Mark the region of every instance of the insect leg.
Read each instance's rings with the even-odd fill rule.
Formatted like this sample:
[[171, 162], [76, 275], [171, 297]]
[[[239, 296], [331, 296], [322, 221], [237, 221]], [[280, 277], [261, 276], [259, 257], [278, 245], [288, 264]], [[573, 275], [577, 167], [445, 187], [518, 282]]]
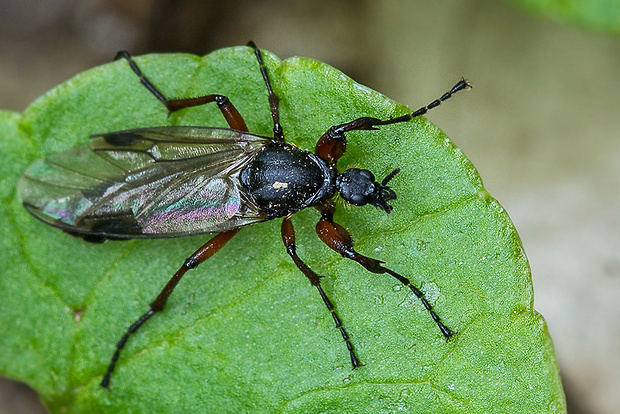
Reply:
[[467, 90], [471, 89], [471, 85], [463, 78], [453, 86], [449, 91], [445, 93], [439, 98], [411, 113], [403, 116], [382, 121], [373, 125], [385, 125], [403, 122], [406, 122], [416, 117], [426, 114], [429, 110], [434, 108], [440, 105], [444, 101], [450, 98], [459, 91], [463, 90]]
[[283, 241], [286, 248], [287, 252], [302, 273], [308, 278], [312, 285], [316, 287], [327, 308], [331, 313], [337, 328], [340, 332], [344, 340], [350, 354], [351, 362], [354, 369], [362, 364], [356, 355], [352, 344], [346, 331], [340, 319], [335, 310], [333, 305], [320, 284], [320, 280], [321, 276], [318, 275], [303, 262], [298, 256], [296, 252], [295, 237], [294, 229], [291, 221], [289, 217], [285, 217], [282, 223], [281, 232]]
[[392, 276], [411, 289], [412, 292], [418, 297], [433, 319], [446, 339], [449, 339], [454, 333], [447, 327], [443, 323], [421, 291], [410, 282], [409, 279], [388, 268], [383, 266], [383, 262], [360, 254], [354, 250], [352, 239], [348, 231], [343, 227], [333, 221], [333, 211], [324, 211], [321, 219], [316, 226], [316, 231], [319, 237], [326, 245], [346, 258], [356, 261], [369, 271], [373, 273], [386, 273]]
[[260, 70], [261, 73], [266, 85], [268, 93], [270, 109], [274, 125], [273, 130], [275, 138], [284, 142], [283, 131], [279, 118], [279, 98], [274, 92], [268, 75], [266, 67], [264, 64], [261, 53], [257, 46], [251, 40], [246, 44], [253, 49], [259, 64]]
[[471, 85], [461, 78], [449, 91], [445, 93], [439, 98], [411, 113], [396, 118], [392, 118], [385, 120], [369, 117], [362, 117], [346, 123], [330, 127], [321, 137], [318, 141], [315, 148], [315, 154], [331, 163], [335, 163], [344, 153], [346, 149], [346, 138], [344, 134], [349, 131], [358, 130], [374, 130], [378, 126], [399, 123], [408, 121], [414, 118], [426, 114], [429, 110], [438, 106], [444, 101], [450, 98], [454, 94], [462, 90], [471, 89]]
[[131, 56], [126, 50], [119, 51], [115, 59], [123, 58], [127, 60], [134, 73], [139, 77], [140, 81], [158, 100], [164, 104], [170, 113], [185, 108], [203, 105], [212, 102], [216, 102], [220, 110], [231, 128], [242, 131], [247, 132], [249, 131], [241, 115], [226, 96], [215, 94], [186, 98], [178, 98], [170, 99], [165, 97], [143, 73]]
[[134, 333], [152, 316], [163, 309], [166, 302], [173, 291], [183, 276], [187, 271], [196, 267], [201, 263], [212, 256], [220, 250], [240, 229], [235, 229], [220, 233], [213, 237], [189, 257], [171, 278], [157, 297], [150, 305], [150, 309], [131, 325], [116, 345], [116, 349], [111, 359], [111, 361], [101, 382], [101, 386], [107, 388], [109, 385], [111, 375], [122, 350], [130, 335]]

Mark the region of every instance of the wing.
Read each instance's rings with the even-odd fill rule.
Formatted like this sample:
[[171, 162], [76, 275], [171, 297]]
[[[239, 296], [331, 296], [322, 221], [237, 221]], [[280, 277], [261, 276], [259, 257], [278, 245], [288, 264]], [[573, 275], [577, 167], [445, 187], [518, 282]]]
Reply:
[[265, 220], [265, 216], [239, 183], [239, 173], [271, 139], [228, 129], [201, 127], [155, 127], [103, 134], [92, 137], [90, 144], [50, 156], [31, 165], [20, 178], [18, 193], [25, 208], [34, 216], [51, 225], [72, 233], [117, 238], [148, 238], [171, 237], [224, 231]]

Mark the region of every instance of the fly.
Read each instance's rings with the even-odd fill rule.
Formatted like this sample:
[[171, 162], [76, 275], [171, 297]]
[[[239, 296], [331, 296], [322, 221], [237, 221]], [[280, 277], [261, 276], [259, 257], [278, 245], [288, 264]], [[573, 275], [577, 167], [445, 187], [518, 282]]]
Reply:
[[145, 312], [126, 331], [117, 344], [101, 383], [106, 389], [125, 343], [147, 320], [163, 309], [169, 297], [185, 273], [211, 257], [245, 226], [282, 217], [281, 235], [286, 251], [298, 268], [318, 291], [346, 345], [353, 368], [363, 365], [331, 301], [322, 288], [319, 275], [307, 266], [297, 254], [294, 230], [291, 217], [295, 212], [314, 206], [322, 215], [315, 228], [320, 240], [343, 257], [357, 262], [370, 272], [388, 274], [409, 288], [420, 300], [446, 339], [455, 334], [441, 320], [423, 294], [409, 279], [385, 266], [383, 262], [358, 253], [354, 248], [349, 232], [333, 220], [335, 194], [354, 206], [373, 205], [389, 214], [393, 208], [389, 203], [397, 197], [388, 184], [399, 173], [397, 168], [380, 181], [367, 169], [351, 168], [339, 173], [336, 163], [346, 150], [346, 132], [357, 130], [373, 130], [380, 126], [405, 122], [424, 114], [459, 91], [471, 88], [463, 78], [438, 99], [410, 114], [385, 120], [363, 117], [331, 127], [319, 138], [314, 153], [300, 149], [285, 142], [283, 129], [279, 119], [279, 100], [273, 89], [260, 51], [253, 42], [248, 42], [266, 86], [273, 123], [273, 138], [250, 133], [243, 118], [226, 95], [213, 94], [190, 98], [168, 99], [153, 85], [126, 51], [120, 51], [116, 58], [124, 58], [143, 84], [170, 112], [215, 102], [230, 128], [175, 126], [143, 128], [94, 135], [88, 145], [50, 156], [31, 165], [21, 177], [18, 188], [21, 201], [28, 212], [41, 221], [92, 242], [102, 242], [108, 239], [161, 238], [211, 233], [218, 233], [186, 259]]

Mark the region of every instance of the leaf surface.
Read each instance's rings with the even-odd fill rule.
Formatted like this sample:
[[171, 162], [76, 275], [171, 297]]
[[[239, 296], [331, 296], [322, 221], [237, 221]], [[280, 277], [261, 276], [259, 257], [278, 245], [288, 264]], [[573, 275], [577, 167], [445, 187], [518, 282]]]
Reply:
[[[318, 294], [292, 263], [280, 241], [279, 219], [245, 228], [215, 256], [185, 276], [169, 300], [165, 310], [148, 321], [126, 344], [108, 391], [99, 386], [116, 343], [130, 323], [142, 314], [174, 272], [209, 236], [90, 244], [44, 225], [28, 215], [17, 200], [15, 188], [19, 175], [33, 160], [86, 143], [91, 134], [158, 125], [197, 125], [227, 127], [216, 105], [185, 109], [168, 117], [165, 109], [138, 81], [125, 61], [118, 61], [80, 74], [36, 100], [23, 114], [0, 112], [2, 221], [1, 258], [6, 267], [0, 283], [0, 320], [5, 332], [0, 338], [0, 374], [30, 383], [52, 412], [383, 413], [563, 412], [565, 404], [553, 348], [543, 317], [534, 311], [530, 268], [518, 236], [505, 211], [484, 189], [477, 172], [460, 150], [439, 130], [423, 118], [370, 131], [349, 132], [347, 152], [338, 166], [361, 166], [382, 177], [397, 167], [403, 171], [390, 183], [398, 195], [391, 215], [371, 207], [347, 208], [339, 201], [335, 220], [351, 231], [358, 251], [381, 260], [419, 286], [446, 324], [458, 333], [447, 343], [417, 298], [394, 278], [368, 273], [357, 264], [339, 257], [319, 241], [313, 228], [320, 215], [312, 208], [294, 215], [299, 256], [323, 278], [322, 283], [334, 303], [365, 366], [352, 371], [346, 348]], [[310, 151], [328, 127], [363, 116], [385, 118], [406, 114], [410, 110], [355, 82], [326, 64], [307, 58], [280, 59], [264, 51], [266, 63], [281, 104], [281, 119], [288, 142]], [[249, 47], [221, 49], [201, 58], [189, 55], [147, 55], [136, 59], [145, 74], [170, 98], [218, 93], [228, 96], [245, 119], [251, 132], [269, 136], [272, 128], [265, 87]], [[422, 97], [416, 106], [435, 97]]]

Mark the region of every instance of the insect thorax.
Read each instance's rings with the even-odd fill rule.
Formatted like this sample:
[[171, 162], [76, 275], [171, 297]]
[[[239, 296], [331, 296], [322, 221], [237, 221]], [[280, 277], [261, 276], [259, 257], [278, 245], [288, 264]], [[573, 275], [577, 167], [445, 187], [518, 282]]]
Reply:
[[335, 189], [336, 171], [319, 157], [311, 153], [285, 143], [273, 142], [254, 158], [251, 163], [242, 170], [240, 176], [241, 183], [254, 198], [258, 206], [266, 213], [269, 218], [282, 217], [318, 203], [333, 196]]

